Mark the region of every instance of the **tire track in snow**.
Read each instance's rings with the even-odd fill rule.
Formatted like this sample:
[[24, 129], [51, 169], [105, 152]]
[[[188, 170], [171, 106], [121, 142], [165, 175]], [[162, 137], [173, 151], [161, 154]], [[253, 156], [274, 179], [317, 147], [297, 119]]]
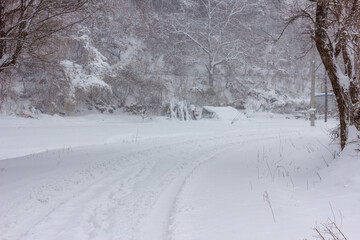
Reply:
[[[75, 215], [75, 213], [79, 213], [79, 209], [76, 209], [82, 204], [74, 205], [73, 202], [78, 203], [86, 203], [90, 199], [96, 198], [98, 194], [102, 192], [105, 186], [111, 186], [119, 181], [118, 178], [125, 174], [126, 175], [126, 171], [121, 173], [114, 173], [109, 176], [105, 176], [98, 179], [75, 193], [70, 197], [66, 199], [59, 204], [50, 211], [46, 213], [43, 217], [32, 225], [26, 232], [21, 235], [18, 239], [27, 239], [27, 237], [31, 237], [31, 232], [36, 229], [40, 226], [45, 223], [45, 225], [54, 218], [58, 225], [59, 221], [52, 216], [57, 214], [57, 212], [64, 210], [68, 213], [69, 217], [62, 216], [61, 218], [64, 218], [64, 222], [67, 219], [73, 219], [72, 215]], [[137, 166], [131, 166], [127, 167], [128, 172], [135, 172], [132, 174], [130, 174], [130, 177], [124, 179], [121, 184], [124, 184], [124, 182], [131, 182], [131, 180], [137, 177], [146, 167], [146, 166], [140, 169], [136, 169]], [[40, 236], [35, 236], [35, 238], [29, 238], [34, 239], [43, 238], [43, 231], [40, 230]], [[69, 208], [75, 211], [74, 212], [70, 212]], [[48, 236], [50, 237], [45, 239], [52, 239], [52, 236]], [[43, 230], [47, 228], [44, 226]], [[85, 208], [83, 206], [81, 209]], [[66, 225], [66, 223], [63, 224]], [[63, 228], [66, 229], [66, 227]]]
[[[125, 165], [126, 169], [132, 166], [140, 171], [137, 172], [141, 175], [136, 176], [130, 181], [131, 177], [127, 179], [131, 184], [136, 185], [140, 180], [144, 180], [149, 175], [143, 174], [146, 172], [151, 173], [151, 164], [147, 166], [142, 165], [145, 159], [149, 157], [153, 154], [152, 164], [157, 164], [156, 158], [162, 156], [159, 152], [163, 151], [162, 158], [166, 160], [169, 154], [174, 151], [188, 146], [193, 147], [194, 144], [199, 144], [202, 149], [201, 153], [198, 149], [192, 149], [193, 152], [201, 155], [213, 147], [218, 147], [213, 152], [217, 153], [217, 151], [221, 152], [221, 148], [226, 146], [232, 142], [232, 144], [240, 144], [244, 142], [237, 140], [242, 137], [259, 136], [259, 134], [244, 135], [240, 134], [230, 134], [223, 136], [217, 136], [210, 138], [201, 138], [169, 144], [165, 144], [129, 154], [125, 157], [120, 158], [125, 159], [130, 165]], [[74, 192], [72, 192], [68, 198], [63, 199], [45, 214], [22, 235], [20, 235], [20, 238], [27, 235], [31, 238], [31, 234], [39, 225], [47, 223], [48, 219], [67, 206], [74, 202], [80, 202], [75, 200], [83, 195], [86, 200], [93, 192], [92, 198], [97, 198], [99, 195], [108, 194], [109, 189], [104, 193], [106, 185], [116, 184], [121, 173], [108, 171], [113, 167], [119, 170], [123, 162], [119, 163], [118, 159], [103, 162], [99, 161], [98, 169], [94, 167], [93, 171], [103, 171], [103, 174], [98, 175], [95, 180]], [[177, 167], [173, 169], [171, 174], [166, 172], [167, 176], [158, 184], [155, 191], [153, 187], [134, 198], [140, 201], [136, 206], [138, 210], [137, 221], [131, 227], [132, 234], [139, 232], [138, 228], [145, 220], [148, 214], [156, 203], [162, 197], [158, 195], [161, 195], [179, 175], [179, 173], [184, 173], [185, 179], [179, 178], [179, 182], [184, 182], [190, 170], [194, 168], [194, 164], [189, 164], [189, 162], [196, 162], [208, 161], [212, 156], [210, 153], [209, 157], [197, 159], [191, 159], [179, 164]], [[132, 194], [130, 193], [125, 196], [118, 195], [116, 198], [123, 199]], [[134, 188], [127, 184], [126, 189], [134, 191]], [[218, 146], [218, 142], [222, 142], [225, 140], [229, 141]], [[179, 155], [184, 154], [180, 150]], [[110, 191], [110, 195], [115, 193]], [[144, 209], [141, 208], [147, 204]], [[278, 136], [274, 133], [274, 137]], [[110, 172], [110, 176], [106, 174]], [[100, 189], [101, 191], [93, 190]]]
[[[250, 143], [256, 141], [263, 142], [275, 139], [279, 139], [280, 146], [276, 146], [276, 144], [272, 143], [273, 147], [272, 151], [268, 152], [272, 154], [272, 157], [278, 156], [279, 159], [283, 159], [285, 156], [285, 163], [288, 163], [290, 167], [294, 167], [294, 175], [298, 171], [295, 166], [293, 166], [293, 151], [290, 149], [296, 149], [298, 154], [303, 157], [306, 156], [310, 159], [315, 156], [314, 152], [316, 150], [320, 152], [321, 148], [325, 149], [326, 147], [321, 144], [317, 143], [317, 139], [309, 139], [308, 143], [303, 145], [301, 151], [298, 150], [294, 142], [294, 138], [297, 140], [302, 138], [301, 133], [298, 137], [294, 134], [283, 134], [276, 136], [267, 138], [253, 139], [246, 143]], [[219, 156], [215, 156], [207, 161], [201, 163], [193, 169], [190, 174], [186, 177], [177, 194], [175, 198], [174, 204], [172, 206], [171, 215], [169, 219], [168, 230], [164, 238], [161, 238], [165, 240], [180, 239], [186, 239], [183, 237], [191, 235], [191, 231], [187, 233], [187, 228], [182, 228], [179, 230], [176, 221], [177, 215], [181, 209], [179, 202], [183, 200], [183, 195], [186, 195], [185, 191], [193, 185], [192, 178], [196, 177], [198, 170], [204, 170], [210, 162], [211, 163], [213, 159], [217, 162], [221, 162], [220, 154], [219, 152]], [[275, 180], [275, 182], [267, 178], [261, 179], [258, 181], [267, 182], [270, 184], [281, 185], [286, 182], [286, 187], [282, 186], [282, 187], [287, 188], [287, 182], [289, 179], [280, 179], [281, 176], [276, 176], [280, 178]], [[287, 193], [291, 199], [295, 190], [294, 185], [290, 186], [290, 191]], [[310, 171], [312, 170], [305, 169], [301, 174], [306, 175], [310, 173], [313, 177], [316, 174]], [[206, 234], [202, 237], [194, 232], [197, 237], [194, 237], [194, 239], [207, 239]], [[313, 165], [323, 164], [321, 160], [317, 159], [316, 163], [310, 163]], [[247, 182], [252, 179], [244, 178], [242, 182]], [[308, 146], [312, 146], [314, 151], [309, 151]], [[236, 235], [239, 238], [238, 234], [233, 236], [226, 239], [234, 239]], [[256, 154], [252, 154], [251, 152], [245, 154], [256, 156]], [[290, 180], [292, 183], [291, 175], [287, 176]], [[212, 239], [222, 239], [218, 236]], [[239, 147], [246, 148], [246, 144]], [[221, 195], [215, 193], [216, 197]], [[191, 218], [184, 218], [186, 219], [191, 221]], [[180, 231], [183, 234], [178, 235]], [[194, 190], [190, 192], [194, 194]], [[214, 227], [214, 223], [210, 226]], [[217, 177], [212, 175], [211, 175], [211, 177]], [[199, 229], [194, 228], [195, 231]], [[173, 233], [175, 229], [177, 232]], [[300, 158], [294, 158], [298, 160]], [[275, 164], [279, 163], [275, 161]], [[219, 164], [215, 165], [219, 167]], [[305, 182], [301, 182], [302, 185]], [[243, 194], [246, 194], [245, 190]], [[210, 175], [206, 176], [209, 178]], [[251, 184], [251, 189], [253, 187]], [[213, 216], [216, 218], [216, 215]], [[277, 149], [279, 152], [278, 154]]]
[[237, 147], [245, 148], [247, 144], [255, 142], [263, 142], [279, 138], [278, 134], [273, 134], [273, 136], [263, 137], [259, 138], [249, 139], [245, 141], [241, 141], [235, 142], [229, 145], [225, 145], [222, 150], [214, 154], [209, 157], [204, 161], [199, 162], [186, 175], [182, 180], [181, 184], [178, 188], [177, 192], [173, 199], [167, 220], [167, 226], [164, 233], [163, 237], [160, 239], [167, 240], [172, 239], [172, 230], [173, 222], [176, 216], [176, 207], [179, 200], [186, 187], [190, 180], [196, 173], [199, 169], [204, 167], [208, 164], [215, 160], [218, 160], [218, 157], [224, 152], [232, 148]]
[[188, 168], [184, 169], [173, 178], [166, 187], [159, 195], [157, 201], [153, 206], [151, 213], [146, 217], [144, 219], [141, 228], [143, 228], [142, 234], [136, 235], [133, 239], [169, 239], [169, 229], [173, 216], [175, 204], [181, 192], [189, 177], [194, 174], [198, 168], [206, 164], [216, 158], [222, 153], [227, 150], [249, 142], [264, 141], [278, 138], [278, 135], [275, 135], [268, 137], [256, 137], [250, 140], [238, 140], [229, 142], [219, 145], [217, 145], [215, 149], [204, 151], [204, 155], [202, 155], [192, 162]]
[[[127, 197], [127, 199], [122, 199], [121, 201], [123, 206], [127, 208], [122, 211], [126, 213], [125, 215], [130, 221], [126, 223], [128, 228], [124, 230], [115, 234], [120, 239], [139, 239], [139, 234], [141, 227], [142, 222], [146, 219], [149, 212], [153, 209], [154, 205], [159, 199], [159, 195], [163, 193], [164, 189], [169, 187], [168, 185], [177, 177], [179, 173], [190, 167], [191, 164], [187, 161], [183, 162], [178, 162], [176, 166], [168, 172], [164, 174], [166, 174], [159, 182], [156, 178], [157, 183], [153, 186], [146, 186], [143, 192], [138, 193], [136, 192], [132, 195]], [[162, 160], [166, 161], [169, 157], [169, 153], [165, 152]], [[142, 178], [137, 178], [137, 184], [141, 184], [142, 180], [147, 179], [143, 175]], [[200, 155], [204, 152], [208, 152], [207, 149], [200, 152], [196, 151], [196, 154]], [[119, 218], [114, 221], [124, 223], [124, 220], [120, 220]], [[176, 146], [175, 150], [181, 150], [181, 146]], [[170, 152], [174, 151], [174, 149], [166, 149]], [[159, 159], [154, 163], [159, 165]], [[147, 169], [150, 171], [147, 175], [150, 175], [151, 169]], [[148, 239], [149, 235], [145, 238]], [[191, 154], [188, 154], [188, 158]], [[101, 240], [101, 237], [97, 238]], [[186, 145], [190, 143], [185, 143]]]

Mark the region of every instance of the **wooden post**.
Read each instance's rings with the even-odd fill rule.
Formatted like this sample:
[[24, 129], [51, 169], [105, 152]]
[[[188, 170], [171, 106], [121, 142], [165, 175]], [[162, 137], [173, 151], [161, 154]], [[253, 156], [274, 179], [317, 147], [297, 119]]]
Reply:
[[311, 71], [311, 103], [310, 101], [311, 109], [310, 114], [311, 122], [311, 126], [315, 126], [315, 46], [313, 46], [312, 53]]
[[327, 82], [327, 78], [326, 69], [325, 71], [324, 78], [324, 82], [325, 98], [325, 112], [324, 121], [327, 122], [328, 110], [328, 93]]

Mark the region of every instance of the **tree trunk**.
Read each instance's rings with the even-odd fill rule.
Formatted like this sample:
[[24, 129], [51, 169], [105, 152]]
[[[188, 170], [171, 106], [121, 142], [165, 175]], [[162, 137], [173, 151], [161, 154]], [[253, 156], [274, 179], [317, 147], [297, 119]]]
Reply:
[[360, 86], [359, 80], [356, 78], [354, 78], [350, 83], [350, 89], [349, 93], [352, 104], [350, 110], [350, 119], [351, 123], [355, 125], [356, 128], [360, 131]]
[[357, 39], [355, 48], [354, 65], [354, 77], [351, 83], [350, 99], [351, 98], [353, 103], [352, 108], [353, 120], [354, 124], [358, 130], [359, 132], [360, 130], [360, 40], [358, 39]]
[[214, 77], [213, 73], [209, 72], [209, 86], [212, 87], [214, 86]]
[[347, 139], [347, 126], [346, 122], [348, 109], [348, 98], [340, 84], [340, 81], [335, 62], [335, 55], [333, 47], [331, 42], [327, 37], [326, 27], [326, 22], [328, 10], [327, 1], [319, 0], [317, 3], [316, 13], [315, 32], [315, 40], [317, 48], [321, 58], [329, 77], [337, 102], [339, 115], [340, 125], [340, 139], [341, 149], [344, 149]]
[[209, 86], [212, 87], [214, 86], [214, 73], [215, 65], [214, 67], [210, 58], [209, 66], [206, 65], [206, 67], [208, 72], [208, 76]]
[[327, 79], [326, 70], [325, 73], [324, 80], [325, 100], [325, 111], [324, 115], [325, 113], [324, 121], [327, 122], [328, 110], [328, 92], [327, 83]]
[[[5, 33], [5, 20], [4, 13], [5, 7], [4, 0], [0, 0], [0, 38], [4, 38], [6, 36]], [[5, 49], [5, 40], [0, 40], [0, 60], [3, 57]]]

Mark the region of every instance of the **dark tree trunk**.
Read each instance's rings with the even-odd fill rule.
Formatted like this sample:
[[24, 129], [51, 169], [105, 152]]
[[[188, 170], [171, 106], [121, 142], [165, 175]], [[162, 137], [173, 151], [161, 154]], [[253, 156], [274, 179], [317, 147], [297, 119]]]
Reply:
[[317, 48], [321, 58], [329, 77], [337, 102], [339, 115], [340, 125], [340, 139], [341, 149], [344, 149], [347, 139], [347, 123], [346, 123], [348, 108], [348, 100], [344, 90], [340, 84], [340, 81], [335, 62], [335, 52], [332, 44], [327, 34], [326, 29], [326, 22], [328, 11], [328, 2], [323, 0], [319, 0], [317, 3], [316, 13], [315, 32], [314, 40], [315, 40]]
[[354, 87], [351, 87], [350, 96], [353, 102], [353, 107], [352, 111], [353, 115], [354, 123], [359, 132], [360, 130], [360, 55], [360, 41], [358, 38], [355, 52], [358, 54], [355, 54], [354, 63], [354, 77], [352, 80], [351, 85], [354, 85]]
[[209, 86], [212, 87], [214, 86], [214, 73], [215, 67], [212, 63], [212, 60], [210, 56], [209, 57], [209, 66], [207, 65], [205, 65], [207, 69], [208, 73], [208, 76]]
[[355, 78], [350, 82], [350, 89], [349, 93], [352, 104], [350, 111], [350, 117], [351, 121], [360, 132], [360, 85], [359, 81]]
[[[4, 38], [5, 36], [5, 18], [4, 14], [5, 10], [5, 5], [4, 0], [0, 0], [0, 38]], [[0, 60], [3, 57], [5, 49], [5, 40], [0, 40]]]
[[210, 71], [209, 74], [209, 86], [212, 87], [214, 86], [214, 77], [212, 73]]
[[327, 79], [327, 75], [325, 72], [324, 80], [325, 96], [325, 120], [324, 118], [325, 122], [327, 122], [328, 112], [328, 94]]

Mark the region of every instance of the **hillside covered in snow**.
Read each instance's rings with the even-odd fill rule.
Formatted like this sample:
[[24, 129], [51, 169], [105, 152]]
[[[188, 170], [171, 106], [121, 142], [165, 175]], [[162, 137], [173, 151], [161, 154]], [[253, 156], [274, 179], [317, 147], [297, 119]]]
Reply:
[[[284, 20], [273, 2], [264, 0], [244, 1], [234, 10], [241, 10], [228, 25], [222, 25], [222, 29], [215, 27], [222, 24], [223, 19], [211, 25], [214, 35], [211, 41], [220, 48], [215, 52], [211, 52], [215, 62], [209, 65], [207, 53], [198, 48], [184, 33], [189, 32], [201, 33], [206, 26], [204, 21], [205, 13], [200, 9], [194, 11], [190, 1], [173, 0], [169, 1], [124, 1], [104, 0], [97, 3], [93, 8], [90, 16], [83, 21], [42, 41], [35, 54], [30, 52], [23, 54], [16, 67], [6, 70], [6, 75], [11, 81], [1, 81], [1, 113], [29, 116], [40, 113], [70, 115], [91, 111], [98, 112], [114, 112], [135, 105], [147, 108], [155, 115], [165, 115], [171, 100], [183, 101], [200, 106], [210, 105], [215, 106], [229, 105], [239, 109], [248, 109], [257, 111], [290, 112], [307, 109], [309, 105], [310, 79], [310, 56], [305, 54], [308, 50], [310, 37], [302, 34], [301, 22], [289, 26], [285, 35], [278, 41], [274, 41], [284, 27]], [[318, 71], [319, 80], [317, 84], [318, 92], [323, 92], [323, 71], [321, 65]], [[228, 6], [213, 18], [228, 13], [232, 9]], [[209, 71], [214, 82], [214, 87], [209, 86]]]

